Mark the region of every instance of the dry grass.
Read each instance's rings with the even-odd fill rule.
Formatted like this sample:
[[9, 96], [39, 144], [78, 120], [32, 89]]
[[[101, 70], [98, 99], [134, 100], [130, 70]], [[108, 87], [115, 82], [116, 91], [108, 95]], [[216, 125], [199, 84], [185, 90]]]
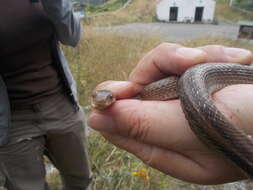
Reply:
[[46, 176], [48, 183], [50, 187], [54, 187], [53, 188], [52, 190], [62, 190], [62, 183], [60, 178], [59, 175], [58, 171], [53, 171], [53, 172], [49, 174]]
[[[144, 165], [144, 164], [132, 155], [119, 149], [115, 147], [110, 144], [99, 135], [95, 133], [90, 137], [90, 147], [89, 147], [93, 168], [94, 175], [93, 190], [164, 190], [172, 190], [173, 186], [183, 187], [179, 189], [182, 190], [188, 190], [188, 188], [183, 188], [191, 186], [189, 184], [180, 182]], [[133, 175], [132, 172], [138, 171], [143, 168], [147, 168], [147, 174], [151, 177], [147, 180]]]
[[193, 47], [209, 45], [222, 45], [230, 47], [244, 48], [252, 51], [253, 53], [253, 46], [251, 42], [250, 44], [248, 40], [237, 40], [221, 37], [210, 37], [207, 36], [203, 37], [199, 37], [193, 40], [187, 41], [182, 44], [191, 47]]
[[97, 32], [91, 28], [86, 30], [85, 37], [81, 42], [78, 48], [74, 49], [70, 48], [64, 48], [66, 56], [67, 56], [71, 63], [71, 67], [76, 78], [78, 83], [80, 100], [82, 105], [88, 105], [88, 98], [91, 93], [92, 89], [99, 83], [106, 80], [126, 80], [130, 71], [136, 64], [142, 55], [150, 49], [160, 43], [159, 37], [151, 36], [136, 35], [128, 36], [121, 36], [115, 33], [105, 33]]

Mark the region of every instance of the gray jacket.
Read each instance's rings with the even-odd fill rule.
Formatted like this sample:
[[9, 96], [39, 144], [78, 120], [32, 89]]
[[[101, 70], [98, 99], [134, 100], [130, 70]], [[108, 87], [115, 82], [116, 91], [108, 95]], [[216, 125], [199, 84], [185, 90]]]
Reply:
[[[80, 39], [81, 33], [81, 27], [80, 20], [74, 14], [72, 9], [71, 0], [40, 0], [43, 6], [46, 13], [53, 24], [56, 32], [54, 40], [52, 42], [52, 46], [54, 62], [62, 79], [64, 83], [64, 86], [74, 107], [78, 110], [78, 105], [76, 85], [66, 60], [59, 46], [59, 42], [66, 45], [75, 46], [77, 45]], [[4, 81], [0, 75], [0, 136], [0, 145], [6, 144], [8, 141], [8, 133], [11, 119], [10, 106], [6, 87]], [[31, 3], [39, 3], [35, 0], [31, 0]]]

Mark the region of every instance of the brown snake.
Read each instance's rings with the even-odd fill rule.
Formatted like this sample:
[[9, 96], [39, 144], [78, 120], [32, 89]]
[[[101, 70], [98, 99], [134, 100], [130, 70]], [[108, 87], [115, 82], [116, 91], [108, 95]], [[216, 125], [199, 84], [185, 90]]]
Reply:
[[[231, 63], [207, 63], [205, 64], [197, 65], [187, 70], [180, 78], [176, 76], [166, 78], [148, 85], [144, 87], [142, 91], [139, 95], [143, 100], [165, 100], [179, 98], [186, 118], [191, 128], [200, 140], [209, 146], [221, 152], [231, 160], [246, 173], [249, 177], [253, 177], [253, 138], [231, 124], [228, 120], [216, 107], [212, 99], [212, 94], [221, 89], [227, 86], [235, 84], [253, 84], [253, 67]], [[115, 101], [115, 99], [111, 92], [106, 90], [102, 90], [100, 91], [95, 91], [92, 96], [93, 98], [92, 103], [95, 108], [100, 109], [104, 109], [106, 108]]]

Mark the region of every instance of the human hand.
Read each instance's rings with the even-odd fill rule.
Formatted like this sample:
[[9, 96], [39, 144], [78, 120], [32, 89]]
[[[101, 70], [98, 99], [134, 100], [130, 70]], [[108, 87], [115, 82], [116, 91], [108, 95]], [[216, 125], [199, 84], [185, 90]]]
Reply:
[[[109, 89], [116, 95], [119, 100], [106, 110], [102, 111], [95, 110], [90, 114], [89, 123], [91, 127], [101, 132], [104, 137], [114, 144], [132, 153], [149, 165], [167, 174], [186, 181], [203, 184], [213, 184], [224, 183], [246, 178], [243, 172], [239, 169], [229, 160], [219, 153], [210, 149], [203, 144], [198, 139], [191, 130], [181, 108], [179, 100], [165, 101], [145, 101], [129, 99], [137, 94], [143, 85], [150, 83], [171, 74], [182, 74], [187, 68], [197, 64], [207, 62], [232, 62], [244, 64], [250, 64], [253, 60], [253, 56], [250, 51], [219, 46], [208, 46], [196, 48], [186, 48], [176, 44], [162, 44], [151, 51], [143, 58], [130, 75], [129, 82], [115, 82], [110, 81], [100, 84], [96, 89]], [[253, 91], [253, 85], [235, 85], [227, 87], [220, 91], [214, 94], [214, 100], [216, 105], [223, 114], [229, 118], [233, 124], [244, 129], [248, 134], [253, 134], [251, 127], [253, 120], [251, 114], [253, 111], [252, 101]]]

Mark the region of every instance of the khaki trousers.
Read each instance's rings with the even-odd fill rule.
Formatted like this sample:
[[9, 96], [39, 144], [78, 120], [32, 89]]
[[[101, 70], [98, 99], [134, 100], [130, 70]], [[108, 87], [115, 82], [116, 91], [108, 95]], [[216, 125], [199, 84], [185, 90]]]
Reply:
[[0, 169], [5, 178], [5, 187], [9, 190], [46, 190], [50, 189], [45, 179], [46, 172], [44, 162], [44, 155], [47, 155], [48, 157], [59, 171], [62, 179], [65, 190], [87, 190], [91, 180], [91, 173], [89, 168], [89, 164], [87, 156], [84, 129], [84, 115], [82, 111], [75, 111], [73, 106], [65, 95], [59, 93], [51, 97], [41, 103], [22, 108], [16, 108], [12, 109], [12, 120], [10, 134], [10, 143], [0, 147]]

